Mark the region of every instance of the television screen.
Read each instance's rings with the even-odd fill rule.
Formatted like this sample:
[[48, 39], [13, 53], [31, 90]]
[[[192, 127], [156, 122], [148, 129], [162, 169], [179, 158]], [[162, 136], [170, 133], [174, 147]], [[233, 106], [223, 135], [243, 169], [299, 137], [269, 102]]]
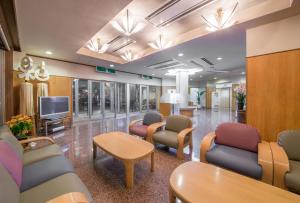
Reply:
[[49, 118], [65, 116], [69, 111], [69, 97], [67, 96], [51, 96], [49, 97], [40, 97], [39, 102], [40, 106], [39, 111], [40, 109], [40, 117], [43, 118]]

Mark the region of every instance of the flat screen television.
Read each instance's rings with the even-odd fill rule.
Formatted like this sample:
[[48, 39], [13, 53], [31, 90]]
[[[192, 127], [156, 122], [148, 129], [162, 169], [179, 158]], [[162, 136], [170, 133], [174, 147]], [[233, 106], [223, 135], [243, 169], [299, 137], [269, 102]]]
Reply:
[[65, 117], [68, 114], [70, 110], [69, 106], [69, 96], [52, 96], [44, 97], [46, 96], [43, 96], [39, 97], [39, 110], [40, 118], [47, 119], [52, 119]]

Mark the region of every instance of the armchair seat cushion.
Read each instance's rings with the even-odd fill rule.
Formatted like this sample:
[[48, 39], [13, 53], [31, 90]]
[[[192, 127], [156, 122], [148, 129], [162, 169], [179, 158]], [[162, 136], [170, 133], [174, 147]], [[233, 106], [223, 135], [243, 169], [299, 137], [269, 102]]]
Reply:
[[80, 192], [86, 195], [86, 196], [89, 201], [89, 202], [93, 202], [92, 198], [86, 187], [75, 173], [68, 173], [63, 175], [62, 175], [41, 184], [26, 191], [21, 193], [21, 199], [20, 203], [33, 203], [46, 202], [54, 198], [67, 193], [74, 192]]
[[24, 153], [23, 156], [23, 164], [26, 165], [42, 160], [50, 157], [55, 156], [62, 155], [62, 151], [61, 151], [59, 146], [56, 144], [49, 144], [51, 145], [44, 146], [44, 147], [32, 150], [29, 151]]
[[300, 162], [298, 161], [294, 161], [290, 160], [289, 162], [290, 168], [290, 172], [286, 173], [285, 178], [285, 183], [288, 189], [299, 194], [300, 194]]
[[[153, 136], [153, 139], [155, 143], [158, 143], [166, 145], [173, 148], [178, 148], [178, 142], [177, 135], [178, 133], [173, 131], [165, 130], [163, 131], [156, 132]], [[189, 136], [186, 136], [184, 141], [185, 141], [186, 144], [189, 140]]]
[[134, 126], [130, 127], [129, 132], [130, 130], [130, 134], [138, 135], [138, 136], [146, 138], [147, 136], [147, 130], [148, 126], [146, 125], [132, 125]]
[[230, 147], [223, 145], [215, 145], [213, 148], [208, 151], [206, 155], [206, 159], [208, 162], [226, 169], [228, 169], [246, 176], [251, 177], [257, 179], [261, 179], [262, 175], [262, 169], [260, 165], [258, 163], [258, 157], [257, 153], [252, 152], [232, 147]]
[[74, 172], [74, 169], [70, 161], [63, 156], [55, 156], [24, 166], [23, 171], [23, 177], [21, 186], [20, 190], [23, 191], [27, 190], [33, 187], [64, 174], [72, 172]]

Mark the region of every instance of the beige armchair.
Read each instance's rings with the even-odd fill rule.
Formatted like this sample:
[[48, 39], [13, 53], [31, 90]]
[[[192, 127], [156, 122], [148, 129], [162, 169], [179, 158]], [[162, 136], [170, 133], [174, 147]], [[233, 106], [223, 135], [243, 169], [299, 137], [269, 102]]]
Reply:
[[[182, 159], [184, 158], [183, 153], [183, 149], [188, 145], [189, 145], [190, 151], [190, 154], [193, 148], [192, 139], [192, 133], [193, 129], [192, 126], [192, 122], [188, 117], [182, 116], [172, 115], [174, 116], [171, 116], [166, 119], [166, 123], [157, 123], [150, 126], [149, 125], [148, 132], [148, 141], [154, 143], [158, 143], [177, 149], [177, 158]], [[157, 130], [163, 127], [164, 126], [165, 126], [165, 130], [157, 131]]]

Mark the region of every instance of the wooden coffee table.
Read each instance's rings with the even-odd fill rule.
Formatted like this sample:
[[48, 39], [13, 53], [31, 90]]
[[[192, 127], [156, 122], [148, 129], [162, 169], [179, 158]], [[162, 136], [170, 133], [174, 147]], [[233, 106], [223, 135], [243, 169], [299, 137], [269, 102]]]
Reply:
[[123, 161], [125, 166], [126, 184], [127, 187], [130, 188], [133, 186], [134, 178], [134, 166], [135, 162], [144, 158], [151, 155], [151, 171], [154, 172], [154, 146], [150, 143], [123, 132], [110, 132], [93, 137], [93, 159], [95, 159], [97, 154], [97, 147], [101, 148], [102, 150], [116, 158]]
[[176, 168], [171, 175], [170, 180], [170, 203], [175, 203], [176, 196], [184, 202], [216, 202], [229, 203], [236, 202], [263, 203], [267, 202], [278, 203], [286, 202], [293, 203], [300, 202], [300, 196], [295, 194], [267, 184], [238, 174], [215, 166], [199, 162], [187, 162]]

